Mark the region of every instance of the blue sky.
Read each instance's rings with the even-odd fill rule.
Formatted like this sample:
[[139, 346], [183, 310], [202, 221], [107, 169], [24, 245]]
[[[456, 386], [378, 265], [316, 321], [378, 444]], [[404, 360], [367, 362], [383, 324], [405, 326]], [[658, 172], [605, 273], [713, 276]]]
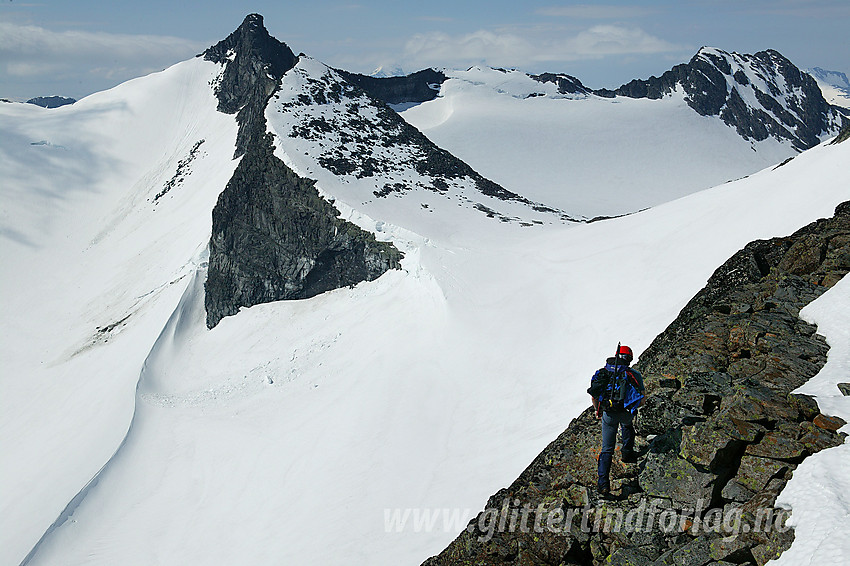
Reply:
[[703, 44], [745, 54], [775, 48], [801, 68], [817, 66], [850, 73], [850, 2], [846, 0], [706, 0], [690, 2], [611, 2], [602, 4], [533, 0], [524, 2], [496, 0], [485, 1], [433, 0], [428, 2], [288, 0], [264, 1], [221, 0], [191, 1], [0, 0], [0, 98], [23, 100], [33, 96], [57, 94], [78, 98], [191, 57], [231, 33], [248, 13], [261, 13], [270, 32], [298, 53], [303, 52], [336, 67], [366, 74], [381, 66], [411, 72], [427, 66], [464, 67], [474, 64], [519, 68], [531, 72], [563, 72], [574, 75], [591, 88], [616, 87], [632, 79], [658, 75], [678, 63], [687, 62]]

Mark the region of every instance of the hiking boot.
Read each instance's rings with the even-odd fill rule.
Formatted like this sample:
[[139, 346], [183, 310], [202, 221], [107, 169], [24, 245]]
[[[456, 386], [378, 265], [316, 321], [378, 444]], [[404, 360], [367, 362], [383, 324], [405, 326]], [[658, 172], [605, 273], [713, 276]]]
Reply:
[[628, 450], [624, 450], [621, 455], [621, 459], [623, 463], [637, 463], [637, 454], [633, 451]]
[[610, 486], [606, 484], [607, 485], [602, 485], [598, 486], [597, 490], [600, 496], [605, 497], [606, 497], [610, 496]]

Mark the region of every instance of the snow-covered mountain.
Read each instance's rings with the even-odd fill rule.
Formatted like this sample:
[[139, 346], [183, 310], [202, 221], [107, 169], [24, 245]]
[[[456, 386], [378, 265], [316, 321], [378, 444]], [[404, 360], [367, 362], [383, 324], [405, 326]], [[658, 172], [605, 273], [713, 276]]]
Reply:
[[703, 47], [687, 64], [678, 65], [658, 78], [652, 77], [647, 81], [635, 80], [615, 90], [617, 94], [641, 98], [661, 98], [667, 93], [680, 88], [684, 90], [688, 104], [702, 116], [718, 116], [746, 139], [761, 141], [769, 138], [790, 142], [793, 147], [799, 150], [810, 148], [817, 144], [826, 136], [835, 135], [848, 121], [847, 112], [827, 104], [814, 80], [775, 50], [760, 51], [754, 55], [731, 53], [719, 49]]
[[383, 66], [378, 66], [373, 72], [368, 75], [376, 78], [399, 77], [409, 75], [402, 68], [397, 66], [392, 68], [386, 68]]
[[844, 72], [825, 70], [818, 67], [806, 70], [815, 80], [823, 93], [824, 97], [830, 104], [846, 108], [850, 108], [850, 82]]
[[[639, 353], [670, 322], [722, 261], [753, 238], [783, 235], [831, 211], [846, 197], [848, 144], [816, 146], [786, 164], [622, 218], [588, 224], [567, 221], [551, 186], [520, 192], [496, 184], [410, 126], [339, 72], [270, 40], [255, 14], [232, 37], [196, 58], [51, 111], [24, 104], [0, 104], [0, 226], [2, 273], [0, 423], [4, 460], [0, 498], [0, 562], [9, 564], [294, 563], [339, 564], [416, 563], [440, 551], [465, 526], [463, 515], [512, 478], [586, 406], [585, 381], [612, 343], [626, 339]], [[274, 297], [280, 273], [272, 269], [248, 285], [240, 248], [299, 267], [290, 283], [325, 281], [320, 265], [376, 265], [363, 243], [404, 255], [378, 278], [363, 277], [303, 300], [238, 303], [209, 330], [208, 275], [215, 269], [232, 274], [247, 296]], [[658, 101], [588, 97], [567, 101], [597, 117], [615, 111], [691, 113], [682, 97]], [[558, 83], [525, 78], [492, 95], [519, 101], [562, 101]], [[457, 508], [457, 517], [417, 529], [388, 525], [394, 511]], [[605, 171], [617, 153], [605, 136], [585, 141], [587, 170]], [[660, 139], [638, 119], [618, 130], [623, 147], [644, 147]], [[672, 134], [690, 142], [698, 132], [730, 128], [719, 122], [683, 120]], [[455, 78], [443, 83], [443, 96], [408, 111], [423, 111], [451, 99], [446, 87], [472, 85]], [[511, 129], [480, 131], [488, 146], [509, 138]], [[658, 169], [676, 154], [648, 155], [644, 167]], [[629, 198], [629, 184], [607, 189], [613, 203]], [[307, 220], [298, 234], [278, 232], [299, 215]], [[529, 80], [544, 97], [520, 98]], [[532, 177], [534, 163], [516, 165]]]
[[402, 112], [402, 116], [428, 136], [507, 189], [587, 218], [631, 212], [747, 175], [793, 155], [836, 133], [846, 118], [838, 109], [827, 104], [814, 82], [774, 50], [745, 56], [704, 47], [689, 63], [678, 65], [658, 78], [633, 81], [614, 91], [593, 91], [569, 75], [528, 75], [524, 72], [475, 67], [466, 71], [443, 71], [450, 78], [442, 84], [440, 97]]

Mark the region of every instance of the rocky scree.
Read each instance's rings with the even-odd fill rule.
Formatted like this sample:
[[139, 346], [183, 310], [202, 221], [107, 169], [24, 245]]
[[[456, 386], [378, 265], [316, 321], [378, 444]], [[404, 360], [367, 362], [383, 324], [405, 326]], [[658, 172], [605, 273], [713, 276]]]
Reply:
[[[828, 346], [813, 326], [798, 318], [799, 311], [850, 272], [850, 201], [837, 207], [834, 218], [819, 220], [786, 237], [751, 243], [727, 261], [640, 357], [637, 367], [646, 378], [648, 396], [636, 422], [639, 454], [637, 464], [623, 463], [617, 450], [612, 467], [612, 498], [600, 500], [595, 494], [596, 460], [601, 444], [600, 425], [589, 407], [531, 463], [515, 482], [490, 497], [486, 509], [503, 509], [505, 516], [517, 516], [521, 508], [581, 511], [559, 531], [502, 529], [492, 532], [482, 528], [485, 509], [445, 551], [425, 562], [427, 566], [458, 564], [645, 565], [762, 565], [791, 546], [794, 530], [757, 528], [768, 510], [782, 527], [783, 513], [773, 508], [777, 496], [800, 463], [811, 454], [843, 443], [845, 434], [836, 432], [845, 422], [820, 413], [814, 398], [790, 393], [816, 374], [825, 363]], [[654, 507], [674, 516], [674, 528], [668, 529], [659, 521], [643, 524], [641, 528], [582, 529], [581, 520], [589, 516], [589, 524]], [[698, 527], [709, 519], [737, 514], [739, 522], [711, 530]]]
[[374, 279], [390, 269], [399, 269], [402, 255], [392, 244], [377, 241], [373, 235], [340, 218], [337, 210], [318, 194], [313, 181], [299, 177], [274, 155], [272, 135], [266, 132], [265, 109], [285, 73], [293, 68], [298, 60], [289, 48], [269, 35], [259, 14], [250, 14], [231, 36], [204, 52], [205, 59], [224, 65], [224, 69], [214, 87], [221, 112], [236, 113], [239, 127], [235, 157], [243, 157], [214, 207], [208, 276], [205, 285], [205, 304], [208, 328], [213, 328], [223, 317], [238, 313], [239, 308], [277, 300], [307, 298], [329, 290]]

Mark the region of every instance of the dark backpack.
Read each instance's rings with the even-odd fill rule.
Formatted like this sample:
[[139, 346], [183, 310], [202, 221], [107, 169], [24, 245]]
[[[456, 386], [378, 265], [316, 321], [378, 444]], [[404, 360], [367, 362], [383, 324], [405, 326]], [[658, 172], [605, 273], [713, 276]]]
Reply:
[[629, 380], [629, 371], [628, 366], [624, 365], [615, 372], [612, 372], [605, 368], [599, 370], [596, 377], [588, 391], [591, 395], [599, 400], [603, 409], [616, 410], [624, 410], [624, 402], [628, 394]]

